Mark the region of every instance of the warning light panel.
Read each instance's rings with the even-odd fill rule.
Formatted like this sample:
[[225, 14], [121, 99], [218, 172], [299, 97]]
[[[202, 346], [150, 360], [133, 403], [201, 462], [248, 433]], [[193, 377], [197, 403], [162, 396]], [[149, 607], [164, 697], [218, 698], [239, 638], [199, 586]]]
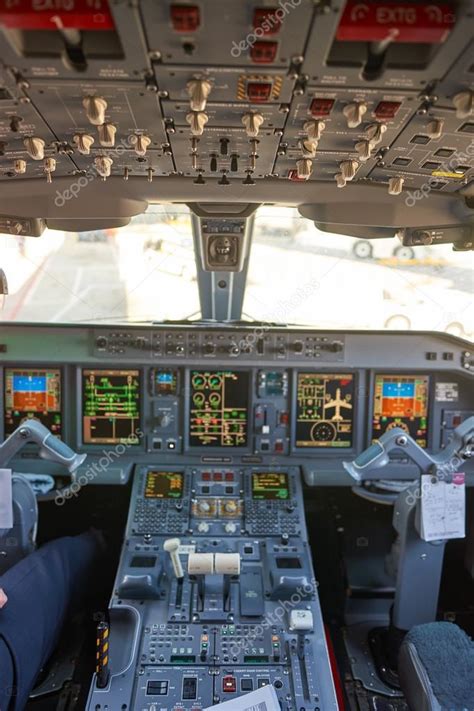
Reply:
[[387, 431], [399, 427], [412, 437], [421, 447], [427, 447], [429, 420], [429, 375], [386, 375], [378, 374], [375, 379], [372, 439], [376, 440]]
[[60, 437], [62, 433], [61, 394], [62, 386], [61, 373], [60, 369], [29, 369], [5, 368], [5, 435], [9, 435], [14, 431], [24, 422], [30, 419], [37, 419], [55, 435]]

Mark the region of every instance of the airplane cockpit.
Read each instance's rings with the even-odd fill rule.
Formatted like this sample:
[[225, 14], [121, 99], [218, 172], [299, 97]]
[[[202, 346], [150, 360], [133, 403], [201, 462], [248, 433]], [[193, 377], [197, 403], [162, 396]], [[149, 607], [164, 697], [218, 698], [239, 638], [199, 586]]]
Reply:
[[474, 1], [365, 0], [0, 0], [0, 711], [474, 711]]

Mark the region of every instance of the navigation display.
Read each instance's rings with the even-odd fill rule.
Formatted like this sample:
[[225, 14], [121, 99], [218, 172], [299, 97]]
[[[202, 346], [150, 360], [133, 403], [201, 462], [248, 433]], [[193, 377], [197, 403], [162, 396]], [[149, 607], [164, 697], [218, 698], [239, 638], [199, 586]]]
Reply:
[[5, 435], [10, 435], [20, 424], [29, 419], [37, 419], [55, 435], [60, 437], [62, 433], [61, 392], [61, 373], [60, 369], [22, 368], [5, 368]]
[[128, 444], [138, 444], [136, 433], [140, 423], [140, 378], [138, 370], [83, 370], [83, 444], [116, 444], [124, 442]]
[[373, 440], [377, 439], [388, 430], [399, 427], [412, 436], [421, 447], [426, 447], [428, 435], [429, 375], [386, 375], [378, 374], [375, 378], [372, 436]]
[[222, 371], [191, 371], [191, 378], [189, 440], [190, 446], [225, 447], [246, 447], [248, 437], [249, 377], [248, 372]]
[[184, 480], [182, 472], [172, 472], [151, 470], [147, 472], [145, 487], [145, 498], [152, 499], [181, 499], [183, 495]]
[[285, 472], [261, 472], [257, 473], [252, 473], [252, 499], [257, 500], [288, 500], [290, 496], [288, 474]]
[[351, 448], [353, 441], [353, 409], [354, 379], [352, 374], [300, 373], [297, 377], [297, 397], [295, 447], [304, 447]]

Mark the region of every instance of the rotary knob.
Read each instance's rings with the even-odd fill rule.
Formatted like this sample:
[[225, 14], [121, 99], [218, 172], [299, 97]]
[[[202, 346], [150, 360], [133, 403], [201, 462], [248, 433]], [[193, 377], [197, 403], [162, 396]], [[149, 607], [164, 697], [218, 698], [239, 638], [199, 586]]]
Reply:
[[389, 178], [388, 190], [389, 195], [398, 195], [403, 191], [404, 178], [402, 177], [397, 176]]
[[99, 138], [99, 142], [103, 147], [110, 148], [114, 147], [115, 143], [116, 128], [113, 124], [109, 123], [104, 123], [98, 127]]
[[15, 160], [13, 169], [15, 173], [15, 174], [20, 175], [25, 174], [27, 169], [27, 165], [26, 161], [22, 159], [17, 159], [19, 160]]
[[229, 501], [225, 503], [224, 508], [226, 513], [236, 513], [238, 509], [237, 510], [237, 505], [235, 501]]
[[233, 533], [234, 535], [237, 531], [237, 525], [234, 523], [227, 523], [225, 526], [225, 532], [232, 535]]
[[367, 105], [363, 102], [354, 101], [348, 104], [343, 108], [343, 113], [346, 118], [348, 128], [355, 128], [359, 126], [362, 122], [363, 118], [367, 111]]
[[439, 139], [443, 133], [444, 125], [444, 119], [432, 119], [428, 124], [427, 129], [427, 133], [431, 138], [435, 139]]
[[201, 500], [198, 504], [198, 508], [199, 512], [204, 513], [209, 513], [210, 511], [210, 506], [209, 502], [205, 500]]
[[298, 143], [299, 147], [302, 152], [304, 157], [308, 157], [313, 158], [316, 156], [317, 145], [318, 145], [316, 141], [306, 139], [300, 139]]
[[129, 139], [130, 143], [133, 147], [135, 152], [138, 156], [145, 156], [148, 148], [151, 143], [151, 139], [147, 135], [139, 134], [132, 134]]
[[45, 175], [46, 173], [47, 182], [50, 183], [52, 182], [52, 174], [56, 169], [56, 162], [55, 158], [48, 157], [43, 160], [43, 168]]
[[358, 154], [358, 157], [361, 162], [366, 162], [371, 156], [372, 149], [372, 145], [370, 141], [364, 140], [356, 143], [355, 148]]
[[349, 160], [341, 162], [339, 165], [340, 171], [346, 182], [351, 181], [355, 176], [358, 166], [358, 162], [355, 160]]
[[104, 123], [105, 119], [105, 113], [107, 108], [107, 104], [106, 100], [100, 97], [92, 96], [86, 96], [82, 101], [88, 119], [91, 124], [98, 126]]
[[343, 174], [338, 172], [335, 176], [336, 184], [338, 188], [343, 188], [347, 185], [347, 181]]
[[190, 99], [190, 107], [192, 111], [200, 112], [204, 111], [212, 86], [209, 80], [205, 79], [193, 79], [187, 82], [186, 88]]
[[297, 176], [300, 179], [305, 179], [305, 180], [309, 179], [313, 171], [313, 166], [311, 158], [302, 158], [296, 162]]
[[28, 154], [33, 160], [43, 160], [44, 156], [45, 141], [38, 137], [28, 137], [24, 139], [23, 143]]
[[364, 133], [367, 140], [374, 146], [379, 144], [382, 140], [383, 134], [387, 131], [387, 127], [384, 123], [375, 122], [368, 125]]
[[254, 138], [258, 136], [260, 128], [264, 121], [264, 117], [260, 113], [256, 112], [250, 112], [242, 115], [242, 123], [245, 127], [246, 135], [251, 138]]
[[106, 156], [97, 156], [94, 161], [95, 167], [98, 173], [104, 180], [110, 176], [112, 167], [113, 161], [110, 157]]
[[455, 95], [452, 100], [454, 106], [456, 110], [456, 114], [457, 118], [464, 119], [469, 117], [473, 114], [474, 110], [474, 92], [470, 88], [460, 92]]
[[305, 122], [303, 127], [309, 139], [313, 141], [319, 141], [321, 137], [322, 133], [325, 129], [325, 123], [321, 120], [312, 120]]
[[209, 119], [208, 115], [202, 111], [194, 112], [188, 113], [185, 120], [189, 123], [192, 135], [199, 136], [203, 134], [204, 128]]
[[73, 136], [73, 140], [76, 145], [78, 152], [83, 155], [89, 155], [91, 147], [95, 140], [92, 135], [86, 134], [76, 134]]
[[208, 533], [208, 532], [210, 528], [209, 524], [205, 522], [200, 522], [198, 525], [198, 532], [203, 533]]

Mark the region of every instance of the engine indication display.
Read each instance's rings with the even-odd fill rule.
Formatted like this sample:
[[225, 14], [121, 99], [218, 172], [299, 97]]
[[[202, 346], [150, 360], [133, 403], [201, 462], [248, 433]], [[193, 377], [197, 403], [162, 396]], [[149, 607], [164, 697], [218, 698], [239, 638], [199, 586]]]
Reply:
[[288, 500], [290, 497], [288, 474], [285, 472], [257, 472], [252, 474], [252, 498], [255, 500]]
[[152, 499], [181, 499], [183, 495], [184, 481], [182, 472], [174, 472], [151, 470], [146, 473], [145, 494], [145, 498]]
[[29, 419], [36, 419], [49, 428], [54, 435], [60, 437], [62, 432], [61, 397], [61, 371], [57, 369], [29, 369], [5, 368], [5, 434], [9, 436], [20, 424]]
[[372, 436], [373, 440], [377, 439], [388, 430], [399, 427], [412, 436], [421, 447], [427, 447], [428, 429], [429, 383], [429, 375], [386, 375], [378, 374], [375, 378]]
[[295, 443], [296, 447], [307, 447], [350, 448], [352, 444], [354, 379], [352, 374], [303, 373], [299, 372], [297, 378], [297, 399]]
[[248, 437], [249, 377], [247, 372], [220, 370], [222, 371], [191, 371], [191, 380], [190, 427], [189, 442], [190, 446], [225, 447], [246, 447]]
[[138, 444], [137, 433], [140, 422], [140, 375], [138, 370], [83, 370], [83, 444], [116, 444], [124, 442], [131, 444]]

